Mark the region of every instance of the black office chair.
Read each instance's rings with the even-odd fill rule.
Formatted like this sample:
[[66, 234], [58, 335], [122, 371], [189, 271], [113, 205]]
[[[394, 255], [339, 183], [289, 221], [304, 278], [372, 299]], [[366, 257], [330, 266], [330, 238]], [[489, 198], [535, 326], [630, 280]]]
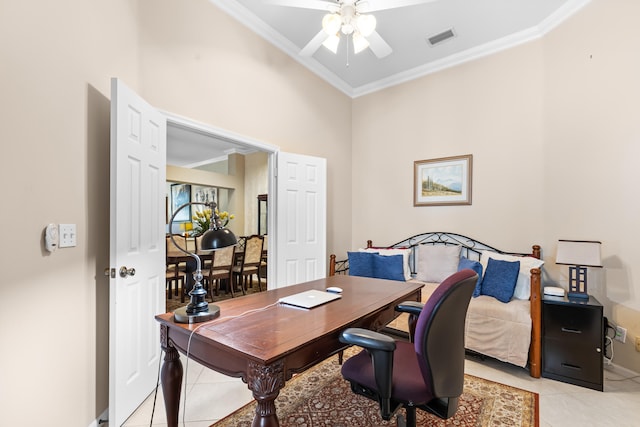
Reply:
[[[367, 349], [348, 359], [342, 367], [342, 376], [350, 382], [353, 392], [379, 402], [382, 419], [389, 421], [402, 406], [406, 408], [406, 426], [416, 426], [416, 408], [431, 412], [444, 420], [456, 414], [459, 397], [462, 393], [464, 381], [464, 328], [467, 308], [478, 277], [474, 271], [466, 269], [453, 274], [442, 282], [424, 305], [417, 302], [408, 302], [398, 305], [395, 310], [418, 316], [416, 324], [414, 342], [396, 341], [391, 337], [365, 329], [351, 328], [342, 332], [340, 342], [356, 345]], [[404, 425], [404, 420], [398, 416], [398, 425]]]

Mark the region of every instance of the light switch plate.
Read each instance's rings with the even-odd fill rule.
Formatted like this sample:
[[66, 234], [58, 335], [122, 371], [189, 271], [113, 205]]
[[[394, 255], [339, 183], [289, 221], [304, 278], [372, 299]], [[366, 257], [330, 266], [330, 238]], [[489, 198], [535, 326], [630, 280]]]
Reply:
[[77, 243], [76, 242], [77, 238], [76, 233], [76, 224], [59, 224], [59, 248], [70, 247], [75, 247]]

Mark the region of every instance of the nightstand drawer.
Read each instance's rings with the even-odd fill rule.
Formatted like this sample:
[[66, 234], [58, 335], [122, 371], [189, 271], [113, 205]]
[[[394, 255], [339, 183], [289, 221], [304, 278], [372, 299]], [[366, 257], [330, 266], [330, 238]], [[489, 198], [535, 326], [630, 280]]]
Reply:
[[544, 371], [548, 373], [592, 383], [601, 383], [602, 379], [602, 356], [601, 349], [588, 344], [567, 346], [566, 341], [558, 339], [549, 338], [545, 337], [544, 344]]
[[572, 343], [585, 341], [590, 342], [598, 342], [602, 334], [601, 327], [601, 319], [595, 311], [584, 307], [578, 306], [575, 307], [546, 304], [543, 307], [543, 318], [544, 336], [568, 341]]
[[542, 326], [542, 376], [601, 391], [603, 390], [603, 348], [604, 342], [603, 307], [595, 298], [591, 297], [587, 300], [571, 300], [565, 297], [554, 297], [544, 296], [542, 308], [543, 319]]

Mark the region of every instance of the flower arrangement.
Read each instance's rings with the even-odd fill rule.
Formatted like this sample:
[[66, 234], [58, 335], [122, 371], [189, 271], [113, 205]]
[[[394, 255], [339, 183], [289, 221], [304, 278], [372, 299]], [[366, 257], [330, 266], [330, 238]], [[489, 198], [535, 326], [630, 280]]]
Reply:
[[[212, 213], [211, 209], [208, 208], [197, 212], [192, 216], [192, 218], [194, 225], [194, 235], [198, 236], [203, 234], [207, 230], [210, 228]], [[219, 218], [220, 218], [221, 224], [224, 228], [228, 224], [230, 220], [234, 219], [234, 215], [230, 214], [226, 211], [219, 212], [217, 208], [215, 211]]]

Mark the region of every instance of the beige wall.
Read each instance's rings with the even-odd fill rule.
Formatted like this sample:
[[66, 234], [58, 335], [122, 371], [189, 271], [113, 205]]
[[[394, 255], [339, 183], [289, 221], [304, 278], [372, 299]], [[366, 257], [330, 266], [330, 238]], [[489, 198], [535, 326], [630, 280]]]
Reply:
[[257, 196], [261, 194], [268, 194], [268, 181], [269, 177], [268, 170], [268, 157], [266, 153], [259, 152], [247, 155], [245, 159], [245, 212], [244, 235], [258, 234], [258, 203]]
[[[503, 248], [526, 251], [539, 240], [543, 226], [531, 201], [543, 199], [543, 185], [534, 183], [541, 166], [543, 153], [542, 104], [543, 99], [542, 50], [539, 42], [528, 45], [461, 66], [406, 84], [354, 100], [353, 115], [353, 246], [362, 246], [368, 238], [380, 244], [390, 244], [424, 231], [454, 231]], [[413, 207], [413, 187], [414, 161], [466, 154], [473, 154], [473, 197], [471, 206]], [[505, 223], [518, 227], [511, 232], [504, 232]], [[527, 227], [521, 227], [512, 219], [516, 216]], [[522, 183], [530, 183], [524, 191]]]
[[[108, 266], [109, 238], [109, 119], [110, 77], [117, 75], [134, 87], [138, 84], [137, 4], [128, 0], [102, 0], [98, 1], [64, 0], [59, 2], [2, 2], [0, 14], [0, 139], [2, 146], [0, 177], [4, 187], [1, 219], [5, 243], [0, 249], [0, 269], [3, 273], [0, 295], [3, 305], [0, 315], [0, 334], [3, 350], [0, 356], [0, 410], [3, 425], [35, 426], [44, 423], [53, 426], [88, 426], [106, 408], [108, 399], [108, 282], [101, 272]], [[78, 243], [74, 248], [61, 249], [51, 255], [44, 251], [43, 230], [47, 223], [77, 223]]]
[[[640, 123], [638, 119], [640, 88], [639, 26], [633, 23], [640, 14], [640, 2], [597, 0], [540, 40], [353, 101], [353, 186], [352, 249], [363, 245], [368, 238], [380, 244], [390, 244], [417, 233], [427, 231], [455, 231], [510, 251], [527, 251], [533, 243], [542, 245], [546, 274], [544, 280], [567, 287], [567, 269], [554, 265], [557, 239], [602, 240], [604, 269], [589, 272], [590, 290], [605, 306], [605, 316], [629, 329], [626, 345], [615, 341], [615, 363], [640, 372], [640, 354], [635, 351], [633, 342], [640, 333], [640, 284], [634, 278], [640, 277], [640, 248], [638, 244], [640, 202], [636, 196], [640, 173], [637, 163], [640, 156]], [[473, 205], [452, 207], [412, 207], [413, 161], [473, 153]]]
[[545, 39], [545, 177], [544, 182], [546, 206], [542, 219], [545, 224], [545, 246], [550, 273], [565, 285], [567, 281], [568, 269], [553, 265], [557, 238], [601, 239], [604, 270], [590, 270], [590, 289], [605, 306], [605, 316], [628, 329], [627, 343], [614, 342], [614, 362], [640, 373], [640, 355], [634, 348], [635, 337], [640, 335], [640, 264], [640, 249], [638, 245], [640, 209], [637, 186], [640, 181], [638, 162], [640, 155], [640, 57], [639, 52], [640, 28], [636, 22], [640, 12], [640, 2], [624, 0], [597, 0], [573, 18], [558, 28]]

